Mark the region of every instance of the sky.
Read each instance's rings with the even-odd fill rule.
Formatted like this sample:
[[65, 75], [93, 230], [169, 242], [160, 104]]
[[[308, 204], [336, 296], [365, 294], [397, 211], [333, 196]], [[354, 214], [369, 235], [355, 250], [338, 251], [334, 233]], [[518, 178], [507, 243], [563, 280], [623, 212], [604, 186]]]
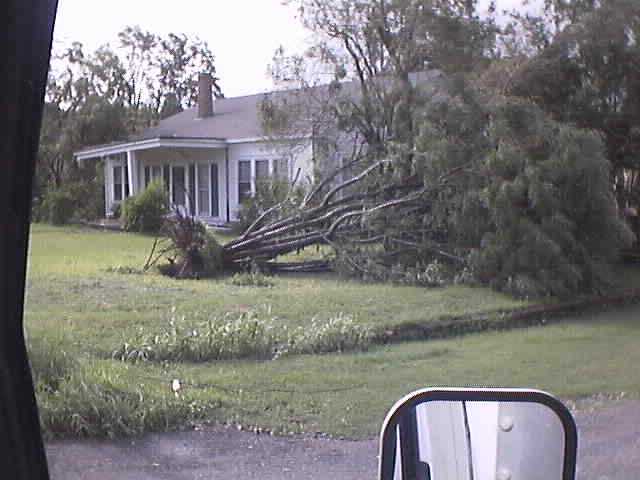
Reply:
[[[282, 44], [289, 53], [303, 53], [309, 41], [309, 33], [304, 30], [296, 16], [295, 8], [282, 5], [280, 0], [60, 0], [54, 34], [54, 48], [62, 48], [74, 41], [80, 41], [89, 51], [109, 42], [114, 48], [117, 44], [117, 33], [130, 25], [138, 25], [143, 29], [159, 34], [181, 33], [207, 41], [216, 59], [216, 67], [223, 93], [228, 97], [259, 93], [273, 89], [273, 84], [266, 70], [276, 49]], [[498, 0], [498, 9], [510, 8], [520, 3], [520, 0]]]

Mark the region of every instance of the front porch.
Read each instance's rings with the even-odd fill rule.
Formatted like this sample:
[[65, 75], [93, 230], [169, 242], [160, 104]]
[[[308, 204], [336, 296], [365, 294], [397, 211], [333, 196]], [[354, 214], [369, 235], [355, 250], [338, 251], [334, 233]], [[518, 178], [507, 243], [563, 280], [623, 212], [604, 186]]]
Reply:
[[79, 161], [99, 158], [104, 161], [105, 197], [105, 217], [113, 218], [124, 200], [141, 192], [153, 181], [160, 180], [165, 184], [172, 206], [197, 217], [206, 224], [218, 226], [226, 225], [232, 220], [228, 198], [229, 184], [229, 168], [228, 147], [221, 141], [206, 139], [200, 140], [156, 139], [152, 141], [135, 142], [95, 148], [77, 155]]

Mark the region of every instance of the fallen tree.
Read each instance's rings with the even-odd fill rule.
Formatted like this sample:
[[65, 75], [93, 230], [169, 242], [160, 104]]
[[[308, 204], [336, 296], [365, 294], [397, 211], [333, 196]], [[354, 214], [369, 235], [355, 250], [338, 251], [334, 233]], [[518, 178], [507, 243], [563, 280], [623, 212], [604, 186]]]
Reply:
[[[169, 260], [163, 271], [180, 278], [215, 275], [220, 272], [257, 268], [263, 271], [321, 271], [330, 264], [320, 260], [278, 263], [278, 258], [311, 246], [328, 245], [334, 254], [332, 263], [345, 273], [371, 280], [434, 285], [455, 281], [479, 283], [519, 296], [571, 296], [579, 292], [605, 292], [612, 264], [618, 258], [620, 249], [630, 245], [634, 238], [617, 209], [602, 140], [597, 134], [553, 121], [537, 107], [524, 101], [498, 97], [483, 98], [465, 90], [426, 106], [421, 114], [422, 130], [412, 150], [405, 145], [390, 145], [384, 159], [371, 158], [365, 153], [316, 184], [298, 204], [289, 197], [264, 211], [240, 236], [221, 246], [197, 220], [178, 213], [167, 222], [168, 243], [157, 241], [146, 268], [165, 256]], [[346, 170], [359, 172], [344, 180], [338, 180]]]
[[[214, 238], [198, 220], [177, 210], [166, 222], [163, 232], [165, 237], [156, 239], [144, 267], [146, 271], [164, 258], [168, 260], [168, 266], [160, 267], [165, 273], [180, 278], [205, 276], [216, 272], [246, 270], [257, 267], [267, 272], [314, 272], [327, 270], [330, 262], [317, 259], [299, 262], [274, 262], [275, 258], [316, 245], [329, 245], [336, 251], [346, 255], [345, 245], [363, 245], [380, 243], [383, 239], [367, 228], [364, 219], [384, 210], [393, 210], [395, 215], [420, 215], [428, 212], [427, 193], [431, 194], [446, 185], [447, 179], [463, 169], [455, 168], [443, 175], [430, 186], [415, 178], [398, 181], [380, 182], [380, 172], [392, 164], [390, 159], [376, 161], [351, 178], [331, 187], [337, 177], [345, 170], [365, 161], [361, 158], [333, 172], [309, 191], [300, 204], [291, 206], [291, 197], [264, 211], [238, 238], [219, 246]], [[407, 240], [397, 239], [398, 246], [406, 246]], [[441, 252], [444, 256], [455, 257], [449, 253]]]

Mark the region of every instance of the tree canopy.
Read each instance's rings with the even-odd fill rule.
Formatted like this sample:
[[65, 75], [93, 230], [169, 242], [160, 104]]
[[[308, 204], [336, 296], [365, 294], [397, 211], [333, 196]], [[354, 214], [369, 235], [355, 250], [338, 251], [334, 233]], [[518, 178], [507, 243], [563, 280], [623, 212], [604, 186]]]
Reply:
[[517, 36], [522, 40], [512, 50], [509, 72], [506, 76], [504, 66], [498, 66], [500, 79], [499, 83], [506, 93], [534, 101], [557, 120], [600, 132], [604, 139], [612, 175], [615, 180], [617, 198], [621, 207], [640, 206], [640, 88], [640, 46], [637, 39], [640, 34], [640, 4], [632, 0], [585, 0], [569, 2], [554, 0], [546, 2], [543, 10], [537, 15], [526, 16], [514, 14], [508, 39]]
[[77, 170], [72, 153], [83, 146], [100, 144], [122, 139], [151, 125], [158, 120], [194, 105], [197, 97], [197, 75], [202, 72], [210, 73], [213, 79], [214, 95], [222, 96], [215, 68], [215, 58], [207, 43], [197, 38], [192, 39], [183, 34], [170, 34], [161, 36], [131, 25], [119, 33], [116, 46], [104, 45], [88, 53], [80, 42], [75, 42], [54, 53], [45, 98], [45, 109], [42, 128], [37, 186], [42, 191], [49, 187], [58, 189], [67, 178], [73, 180]]

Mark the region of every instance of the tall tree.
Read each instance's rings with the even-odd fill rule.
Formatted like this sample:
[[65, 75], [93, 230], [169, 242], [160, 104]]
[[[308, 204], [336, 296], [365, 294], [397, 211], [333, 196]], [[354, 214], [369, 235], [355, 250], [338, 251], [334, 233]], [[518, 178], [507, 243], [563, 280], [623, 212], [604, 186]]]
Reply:
[[[83, 146], [120, 140], [148, 126], [163, 116], [175, 113], [194, 104], [197, 90], [197, 74], [203, 71], [215, 74], [214, 56], [206, 43], [198, 39], [189, 39], [184, 35], [170, 34], [164, 38], [135, 26], [126, 28], [118, 34], [118, 49], [105, 44], [89, 54], [80, 42], [74, 42], [54, 56], [46, 92], [46, 103], [43, 121], [37, 185], [43, 190], [49, 185], [54, 188], [60, 187], [66, 178], [74, 169], [73, 152]], [[216, 77], [215, 89], [217, 96], [222, 94]]]
[[221, 97], [222, 93], [214, 64], [214, 56], [207, 43], [197, 38], [189, 39], [186, 35], [170, 33], [166, 38], [160, 38], [156, 61], [159, 73], [156, 99], [166, 100], [166, 96], [170, 93], [175, 96], [178, 105], [183, 108], [189, 108], [195, 105], [197, 100], [198, 73], [205, 72], [211, 74], [213, 81], [213, 88], [215, 97]]
[[[438, 69], [450, 74], [470, 71], [484, 61], [493, 49], [493, 25], [491, 21], [481, 20], [476, 11], [476, 0], [381, 0], [377, 1], [357, 0], [288, 0], [290, 4], [297, 5], [302, 23], [315, 34], [316, 43], [306, 54], [307, 62], [323, 65], [333, 75], [335, 99], [332, 106], [334, 116], [342, 126], [353, 129], [361, 136], [372, 159], [386, 155], [389, 140], [405, 144], [410, 152], [416, 132], [411, 112], [420, 100], [410, 74], [431, 69]], [[293, 77], [307, 71], [299, 62], [281, 58], [280, 65], [294, 67]], [[405, 176], [411, 172], [411, 156], [406, 154], [405, 161], [397, 167]], [[291, 79], [290, 69], [273, 68], [282, 77]], [[351, 80], [352, 88], [343, 88], [343, 80]]]
[[633, 0], [548, 0], [539, 15], [522, 15], [514, 14], [510, 37], [518, 33], [524, 41], [512, 53], [519, 56], [509, 75], [503, 75], [499, 82], [506, 93], [534, 100], [559, 121], [573, 123], [581, 127], [598, 131], [603, 135], [620, 206], [640, 206], [640, 102], [640, 4]]

